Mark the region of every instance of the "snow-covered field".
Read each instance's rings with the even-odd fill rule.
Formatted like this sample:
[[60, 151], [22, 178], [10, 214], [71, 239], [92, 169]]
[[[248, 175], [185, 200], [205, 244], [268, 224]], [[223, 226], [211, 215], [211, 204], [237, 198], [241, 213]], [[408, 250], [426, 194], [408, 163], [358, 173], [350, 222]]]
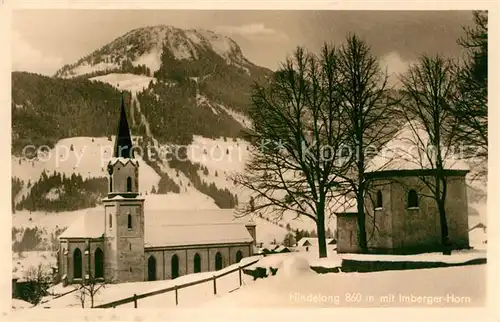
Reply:
[[307, 260], [310, 266], [333, 267], [340, 267], [341, 263], [342, 257], [337, 254], [335, 250], [336, 246], [331, 246], [327, 247], [327, 258], [318, 258], [319, 256], [318, 248], [311, 246], [307, 252], [303, 251], [286, 253], [274, 254], [265, 257], [260, 260], [248, 268], [251, 269], [256, 267], [260, 267], [268, 269], [270, 267], [274, 268], [278, 268], [282, 267], [283, 262], [290, 258], [299, 258]]
[[276, 275], [255, 282], [230, 294], [225, 295], [205, 303], [202, 308], [265, 308], [350, 307], [438, 307], [461, 306], [481, 306], [486, 304], [486, 265], [482, 265], [386, 272], [315, 274], [308, 266], [306, 261], [291, 258], [283, 264], [284, 268], [278, 271]]
[[[423, 307], [472, 306], [484, 305], [486, 300], [486, 265], [481, 265], [399, 271], [366, 273], [348, 273], [316, 274], [309, 266], [340, 267], [340, 259], [349, 255], [338, 256], [334, 251], [330, 251], [329, 258], [319, 259], [317, 252], [278, 254], [264, 257], [250, 267], [278, 267], [276, 275], [254, 281], [250, 276], [243, 274], [243, 286], [239, 288], [239, 279], [237, 271], [217, 280], [217, 295], [213, 295], [213, 283], [209, 282], [179, 290], [178, 295], [179, 306], [175, 305], [175, 293], [171, 292], [138, 300], [138, 308], [191, 308], [196, 307], [211, 308], [236, 307], [251, 308], [308, 307], [371, 307], [418, 306]], [[102, 304], [132, 296], [194, 281], [213, 276], [214, 272], [185, 275], [175, 280], [108, 285], [100, 291], [95, 300], [96, 305]], [[75, 292], [53, 300], [48, 299], [39, 307], [54, 308], [82, 307]], [[442, 261], [445, 256], [437, 254], [411, 255], [407, 258], [435, 261]], [[465, 254], [456, 253], [450, 257], [457, 257], [451, 262], [466, 261]], [[485, 257], [484, 253], [471, 252], [470, 257]], [[242, 265], [258, 258], [258, 256], [243, 259]], [[65, 292], [74, 286], [69, 286], [64, 288], [59, 287], [59, 292]], [[129, 303], [118, 308], [133, 308], [133, 303]], [[236, 268], [236, 264], [216, 273]], [[391, 256], [379, 255], [386, 259]]]
[[19, 299], [12, 299], [12, 309], [22, 309], [31, 308], [34, 306], [30, 303]]
[[292, 258], [298, 258], [306, 260], [310, 265], [308, 266], [329, 268], [340, 267], [343, 259], [361, 261], [383, 261], [398, 262], [402, 261], [411, 262], [438, 262], [451, 264], [458, 263], [464, 263], [473, 260], [486, 258], [486, 250], [482, 249], [477, 249], [453, 251], [451, 256], [440, 253], [428, 253], [409, 255], [364, 254], [337, 254], [334, 246], [327, 247], [327, 258], [318, 258], [318, 247], [310, 246], [308, 252], [303, 251], [270, 255], [265, 257], [248, 268], [261, 267], [266, 268], [279, 268], [283, 267], [283, 263]]
[[49, 251], [29, 251], [27, 252], [17, 253], [13, 253], [12, 258], [12, 266], [13, 276], [19, 279], [20, 281], [24, 279], [31, 269], [36, 269], [40, 264], [43, 269], [49, 273], [51, 272], [51, 267], [56, 266], [56, 258], [54, 253]]
[[128, 73], [111, 73], [106, 75], [90, 78], [90, 80], [97, 81], [109, 84], [121, 90], [125, 90], [130, 91], [134, 94], [148, 87], [151, 82], [155, 83], [157, 81], [156, 78], [142, 75], [136, 75]]
[[[169, 280], [149, 282], [126, 283], [105, 285], [95, 297], [95, 306], [115, 301], [132, 296], [163, 289], [207, 278], [218, 275], [236, 268], [240, 265], [244, 265], [259, 258], [259, 256], [245, 258], [238, 264], [234, 264], [216, 272], [206, 272], [182, 276], [174, 280]], [[189, 307], [196, 306], [214, 297], [213, 282], [210, 281], [183, 289], [178, 291], [178, 299], [180, 307]], [[138, 300], [138, 307], [142, 308], [175, 307], [175, 291], [162, 294]], [[78, 291], [71, 293], [53, 300], [49, 297], [43, 300], [40, 306], [46, 308], [53, 308], [82, 307], [77, 295]], [[217, 295], [227, 294], [239, 287], [239, 275], [237, 271], [220, 278], [216, 280]], [[66, 292], [75, 286], [70, 285], [64, 288], [58, 287], [54, 288], [61, 292]], [[242, 273], [244, 283], [250, 283], [251, 278]], [[133, 303], [118, 306], [121, 308], [128, 308], [135, 307]], [[90, 307], [90, 299], [87, 298], [86, 307]]]

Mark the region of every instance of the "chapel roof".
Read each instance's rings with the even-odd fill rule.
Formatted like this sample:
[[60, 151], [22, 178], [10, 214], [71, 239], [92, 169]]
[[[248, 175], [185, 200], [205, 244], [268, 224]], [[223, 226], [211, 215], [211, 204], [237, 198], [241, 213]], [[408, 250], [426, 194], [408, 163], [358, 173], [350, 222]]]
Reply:
[[[435, 158], [429, 156], [432, 154], [425, 152], [430, 142], [429, 136], [420, 122], [414, 121], [408, 121], [397, 133], [391, 140], [384, 145], [377, 155], [368, 162], [367, 172], [372, 172], [396, 170], [427, 170], [435, 168]], [[454, 153], [453, 149], [443, 149], [441, 154], [444, 155], [444, 168], [447, 170], [469, 170], [468, 165], [459, 156]]]

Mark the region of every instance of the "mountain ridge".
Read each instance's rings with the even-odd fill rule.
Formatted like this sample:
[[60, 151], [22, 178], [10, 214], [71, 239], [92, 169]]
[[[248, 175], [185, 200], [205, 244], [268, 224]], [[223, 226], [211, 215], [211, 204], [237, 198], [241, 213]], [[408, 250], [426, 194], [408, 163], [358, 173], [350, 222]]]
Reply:
[[68, 78], [78, 76], [83, 76], [93, 73], [115, 71], [121, 69], [125, 66], [130, 69], [134, 67], [147, 76], [151, 76], [161, 68], [161, 57], [165, 51], [169, 51], [175, 60], [198, 60], [209, 52], [216, 53], [226, 64], [236, 66], [248, 73], [257, 67], [245, 57], [239, 45], [230, 38], [206, 29], [183, 29], [168, 25], [155, 25], [151, 26], [136, 28], [116, 38], [107, 44], [86, 55], [73, 64], [63, 65], [54, 75], [55, 77]]

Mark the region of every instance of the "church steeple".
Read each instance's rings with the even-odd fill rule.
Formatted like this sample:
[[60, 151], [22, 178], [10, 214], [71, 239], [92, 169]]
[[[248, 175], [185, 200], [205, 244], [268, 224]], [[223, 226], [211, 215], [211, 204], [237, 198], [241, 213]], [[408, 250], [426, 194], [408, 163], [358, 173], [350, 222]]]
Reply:
[[139, 166], [138, 160], [134, 159], [133, 147], [129, 127], [126, 116], [124, 100], [123, 95], [122, 98], [120, 116], [118, 127], [118, 131], [114, 147], [113, 156], [109, 161], [108, 165], [109, 183], [109, 189], [108, 198], [112, 198], [117, 195], [127, 198], [136, 198], [139, 190], [138, 170]]
[[126, 115], [124, 100], [123, 93], [122, 94], [121, 106], [120, 117], [118, 127], [118, 131], [115, 142], [114, 151], [113, 157], [118, 158], [128, 158], [133, 159], [134, 157], [132, 146], [132, 142], [130, 134], [130, 131]]

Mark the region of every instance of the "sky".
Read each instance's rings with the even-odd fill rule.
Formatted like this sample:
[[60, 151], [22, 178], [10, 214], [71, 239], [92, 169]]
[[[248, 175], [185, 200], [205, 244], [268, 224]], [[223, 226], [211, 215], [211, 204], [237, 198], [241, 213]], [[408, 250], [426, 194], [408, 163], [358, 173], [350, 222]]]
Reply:
[[341, 44], [349, 33], [357, 33], [371, 46], [373, 54], [378, 56], [392, 74], [402, 72], [423, 53], [434, 55], [440, 53], [448, 57], [456, 58], [460, 56], [460, 48], [455, 41], [463, 34], [463, 26], [472, 23], [472, 13], [468, 11], [249, 11], [220, 11], [138, 10], [25, 10], [12, 12], [12, 60], [13, 70], [34, 72], [52, 76], [62, 65], [72, 63], [134, 28], [162, 24], [171, 25], [181, 28], [204, 28], [229, 36], [239, 44], [245, 56], [256, 64], [275, 70], [298, 45], [316, 52], [325, 42], [335, 44]]

